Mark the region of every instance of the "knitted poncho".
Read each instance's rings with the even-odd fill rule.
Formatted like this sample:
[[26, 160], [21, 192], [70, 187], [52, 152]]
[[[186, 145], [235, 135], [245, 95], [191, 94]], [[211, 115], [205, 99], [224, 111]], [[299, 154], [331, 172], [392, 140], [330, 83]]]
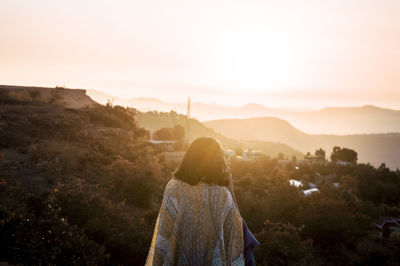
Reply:
[[176, 179], [172, 179], [168, 183], [164, 192], [163, 199], [156, 223], [152, 241], [147, 260], [145, 265], [244, 265], [243, 248], [243, 233], [241, 217], [232, 194], [226, 187], [206, 184], [201, 182], [193, 186]]

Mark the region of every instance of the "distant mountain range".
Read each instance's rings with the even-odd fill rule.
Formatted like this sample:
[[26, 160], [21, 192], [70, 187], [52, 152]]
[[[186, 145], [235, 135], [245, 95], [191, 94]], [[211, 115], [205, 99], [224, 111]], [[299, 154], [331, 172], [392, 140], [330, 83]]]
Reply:
[[[203, 121], [204, 125], [231, 139], [240, 140], [247, 143], [249, 148], [261, 147], [259, 142], [285, 144], [303, 153], [312, 152], [321, 147], [326, 150], [328, 158], [334, 145], [355, 149], [358, 153], [359, 162], [368, 162], [378, 167], [383, 162], [392, 169], [400, 168], [400, 111], [368, 105], [360, 107], [329, 107], [315, 111], [303, 111], [283, 110], [265, 107], [259, 104], [248, 104], [242, 107], [228, 107], [215, 104], [207, 104], [196, 102], [191, 104], [191, 112], [194, 117], [201, 119], [206, 119], [212, 117], [222, 117], [226, 119]], [[152, 98], [137, 98], [126, 100], [114, 98], [114, 104], [130, 106], [142, 111], [154, 110], [168, 112], [173, 110], [179, 113], [185, 113], [187, 107], [185, 103], [168, 103]], [[104, 104], [111, 96], [88, 90], [87, 94], [95, 100]], [[137, 120], [141, 121], [140, 114]], [[270, 146], [264, 150], [270, 150]], [[291, 150], [288, 154], [294, 154]]]
[[261, 118], [239, 119], [226, 119], [203, 122], [204, 125], [213, 129], [217, 132], [234, 139], [240, 139], [277, 142], [284, 143], [304, 153], [308, 151], [312, 153], [317, 149], [321, 147], [326, 150], [328, 159], [334, 145], [354, 149], [358, 154], [359, 162], [370, 163], [378, 167], [382, 163], [386, 163], [387, 166], [393, 169], [400, 168], [400, 133], [374, 134], [357, 134], [341, 136], [335, 135], [324, 135], [326, 134], [314, 135], [305, 133], [296, 128], [286, 121], [272, 117], [265, 117]]
[[[359, 107], [328, 107], [320, 110], [308, 111], [269, 108], [259, 104], [250, 104], [240, 107], [235, 107], [223, 106], [215, 104], [206, 104], [199, 102], [193, 102], [191, 105], [191, 115], [201, 121], [220, 119], [237, 118], [274, 117], [286, 120], [294, 126], [304, 132], [311, 134], [334, 134], [338, 135], [357, 134], [386, 133], [400, 132], [400, 110], [395, 110], [382, 108], [370, 105]], [[169, 103], [153, 98], [135, 98], [127, 100], [116, 97], [100, 92], [92, 90], [87, 90], [87, 94], [94, 100], [100, 103], [105, 104], [109, 100], [114, 100], [114, 104], [119, 105], [133, 107], [141, 111], [147, 111], [154, 110], [168, 112], [172, 110], [185, 115], [187, 108], [187, 103]]]

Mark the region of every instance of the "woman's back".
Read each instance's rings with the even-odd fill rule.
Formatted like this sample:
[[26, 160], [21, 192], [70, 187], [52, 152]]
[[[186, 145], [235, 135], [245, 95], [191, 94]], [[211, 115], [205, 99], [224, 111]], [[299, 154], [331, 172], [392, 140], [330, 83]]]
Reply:
[[173, 178], [167, 185], [164, 194], [162, 203], [156, 225], [148, 258], [146, 264], [151, 265], [244, 265], [243, 254], [243, 237], [242, 220], [229, 191], [226, 187], [206, 184], [201, 182], [195, 185], [190, 185], [185, 182]]

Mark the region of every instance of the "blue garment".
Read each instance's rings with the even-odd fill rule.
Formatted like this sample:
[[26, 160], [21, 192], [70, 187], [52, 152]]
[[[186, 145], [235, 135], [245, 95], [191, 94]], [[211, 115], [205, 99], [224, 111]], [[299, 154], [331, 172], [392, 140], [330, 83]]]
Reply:
[[252, 233], [250, 231], [248, 228], [246, 223], [242, 217], [243, 234], [244, 244], [244, 252], [243, 252], [245, 260], [245, 265], [248, 266], [254, 266], [255, 264], [255, 260], [252, 249], [259, 245], [259, 243]]

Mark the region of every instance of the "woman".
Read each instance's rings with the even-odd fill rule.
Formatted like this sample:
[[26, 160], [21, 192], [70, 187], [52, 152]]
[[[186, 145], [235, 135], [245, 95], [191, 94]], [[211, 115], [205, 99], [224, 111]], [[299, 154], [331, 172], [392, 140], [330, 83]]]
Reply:
[[[212, 138], [201, 137], [195, 140], [187, 150], [179, 168], [175, 173], [175, 178], [169, 181], [165, 189], [161, 206], [157, 220], [153, 237], [147, 260], [145, 265], [245, 265], [244, 247], [245, 247], [244, 239], [248, 239], [247, 228], [243, 222], [234, 197], [232, 180], [219, 142]], [[250, 246], [254, 246], [254, 241]]]

